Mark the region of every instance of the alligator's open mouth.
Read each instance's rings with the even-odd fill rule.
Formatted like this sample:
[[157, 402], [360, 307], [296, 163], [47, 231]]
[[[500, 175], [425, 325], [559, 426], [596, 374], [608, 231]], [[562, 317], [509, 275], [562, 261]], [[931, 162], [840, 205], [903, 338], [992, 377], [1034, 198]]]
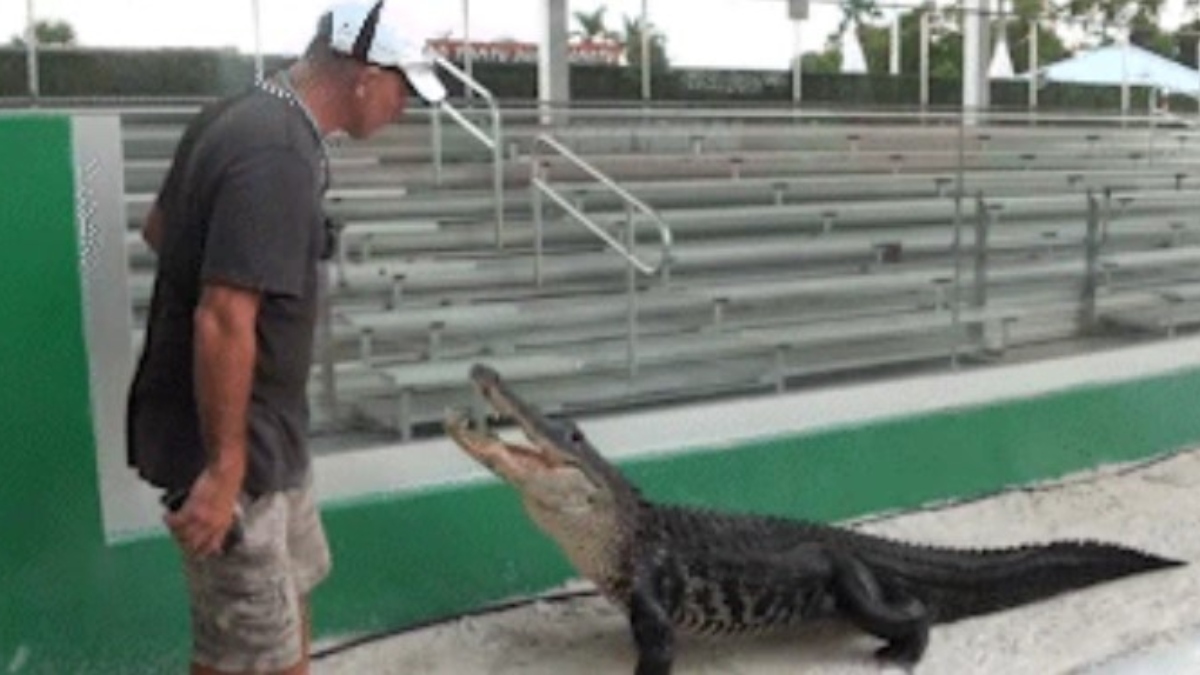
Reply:
[[471, 456], [502, 478], [515, 480], [534, 472], [550, 470], [562, 464], [553, 454], [545, 452], [536, 445], [507, 441], [492, 431], [475, 427], [462, 411], [449, 411], [444, 420], [444, 427], [449, 437]]

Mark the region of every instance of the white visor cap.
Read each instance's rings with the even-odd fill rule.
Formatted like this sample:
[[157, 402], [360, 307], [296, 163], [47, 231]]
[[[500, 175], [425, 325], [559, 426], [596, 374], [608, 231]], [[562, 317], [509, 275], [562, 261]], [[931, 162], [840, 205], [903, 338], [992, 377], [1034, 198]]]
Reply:
[[446, 90], [436, 73], [433, 59], [425, 49], [420, 38], [405, 30], [408, 26], [396, 12], [385, 8], [383, 0], [374, 2], [342, 2], [332, 6], [329, 11], [331, 22], [330, 48], [335, 52], [351, 56], [367, 63], [403, 72], [410, 84], [423, 99], [431, 103], [441, 102], [446, 96]]

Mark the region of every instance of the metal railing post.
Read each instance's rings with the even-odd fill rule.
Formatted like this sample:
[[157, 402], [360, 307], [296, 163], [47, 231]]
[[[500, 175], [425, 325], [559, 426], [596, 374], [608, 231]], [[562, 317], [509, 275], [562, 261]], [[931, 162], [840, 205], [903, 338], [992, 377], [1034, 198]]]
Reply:
[[322, 403], [330, 420], [336, 425], [339, 420], [339, 406], [334, 355], [335, 347], [333, 329], [333, 294], [335, 285], [331, 278], [334, 272], [330, 263], [321, 263], [319, 270], [319, 321], [320, 363]]
[[25, 39], [27, 66], [27, 79], [28, 93], [33, 104], [38, 105], [41, 93], [39, 61], [39, 45], [36, 27], [34, 0], [27, 0], [26, 4], [27, 8]]
[[495, 218], [495, 242], [498, 249], [504, 247], [504, 228], [505, 210], [504, 187], [504, 168], [505, 164], [501, 115], [498, 107], [493, 105], [491, 112], [492, 120], [493, 144], [493, 183]]
[[991, 216], [983, 193], [981, 190], [977, 195], [977, 216], [974, 248], [975, 246], [975, 261], [972, 306], [978, 309], [985, 307], [987, 302], [988, 243]]
[[433, 163], [435, 185], [439, 186], [443, 186], [444, 174], [443, 169], [444, 165], [443, 148], [444, 143], [441, 119], [443, 103], [438, 103], [434, 108], [430, 110], [430, 120], [432, 137]]
[[1082, 321], [1084, 330], [1090, 333], [1096, 325], [1097, 319], [1097, 305], [1099, 286], [1099, 257], [1101, 248], [1100, 221], [1100, 206], [1093, 189], [1087, 190], [1087, 229], [1085, 243], [1085, 261], [1086, 271], [1082, 309]]
[[[637, 377], [639, 368], [637, 342], [638, 344], [638, 316], [639, 310], [637, 292], [637, 271], [633, 264], [627, 264], [627, 303], [628, 313], [627, 356], [628, 372], [631, 379]], [[635, 220], [632, 205], [626, 204], [626, 247], [631, 255], [636, 255], [637, 236]]]
[[[435, 63], [464, 84], [466, 88], [480, 95], [490, 109], [492, 125], [491, 137], [447, 102], [443, 102], [439, 107], [465, 130], [492, 151], [493, 167], [493, 194], [495, 214], [495, 246], [503, 249], [504, 241], [505, 204], [503, 179], [504, 169], [502, 118], [497, 101], [492, 93], [469, 75], [447, 60], [441, 57], [435, 57]], [[437, 133], [440, 139], [440, 125]]]
[[535, 155], [532, 162], [530, 187], [531, 193], [531, 205], [534, 228], [534, 277], [535, 285], [540, 289], [543, 285], [544, 215], [543, 183], [544, 179], [544, 170], [541, 159]]

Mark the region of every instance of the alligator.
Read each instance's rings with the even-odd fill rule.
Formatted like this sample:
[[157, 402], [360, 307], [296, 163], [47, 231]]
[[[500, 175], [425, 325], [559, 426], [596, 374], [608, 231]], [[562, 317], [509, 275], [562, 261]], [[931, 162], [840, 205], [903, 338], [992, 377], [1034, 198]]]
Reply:
[[577, 571], [627, 614], [638, 655], [635, 675], [665, 675], [671, 672], [677, 632], [707, 635], [760, 633], [814, 620], [842, 620], [883, 641], [875, 656], [900, 665], [913, 666], [926, 650], [931, 626], [1034, 602], [1067, 591], [1129, 575], [1178, 566], [1184, 563], [1111, 543], [1063, 540], [1001, 548], [970, 549], [926, 546], [872, 535], [842, 527], [782, 517], [732, 513], [651, 502], [592, 445], [576, 423], [567, 417], [549, 418], [518, 396], [493, 368], [475, 364], [469, 377], [496, 417], [516, 424], [529, 443], [508, 442], [461, 411], [449, 410], [444, 422], [446, 432], [464, 451], [518, 491], [529, 518], [559, 545]]

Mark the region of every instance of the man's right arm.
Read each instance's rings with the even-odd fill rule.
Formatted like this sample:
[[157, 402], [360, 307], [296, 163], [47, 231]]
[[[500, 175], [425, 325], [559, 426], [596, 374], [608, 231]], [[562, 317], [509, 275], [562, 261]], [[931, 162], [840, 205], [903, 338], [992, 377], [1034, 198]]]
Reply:
[[188, 499], [181, 510], [167, 517], [167, 523], [185, 548], [195, 554], [208, 555], [219, 551], [234, 517], [237, 501], [246, 474], [248, 413], [256, 355], [256, 322], [260, 300], [260, 293], [229, 285], [206, 283], [195, 317], [195, 382], [198, 411], [207, 458], [207, 466], [193, 485]]

